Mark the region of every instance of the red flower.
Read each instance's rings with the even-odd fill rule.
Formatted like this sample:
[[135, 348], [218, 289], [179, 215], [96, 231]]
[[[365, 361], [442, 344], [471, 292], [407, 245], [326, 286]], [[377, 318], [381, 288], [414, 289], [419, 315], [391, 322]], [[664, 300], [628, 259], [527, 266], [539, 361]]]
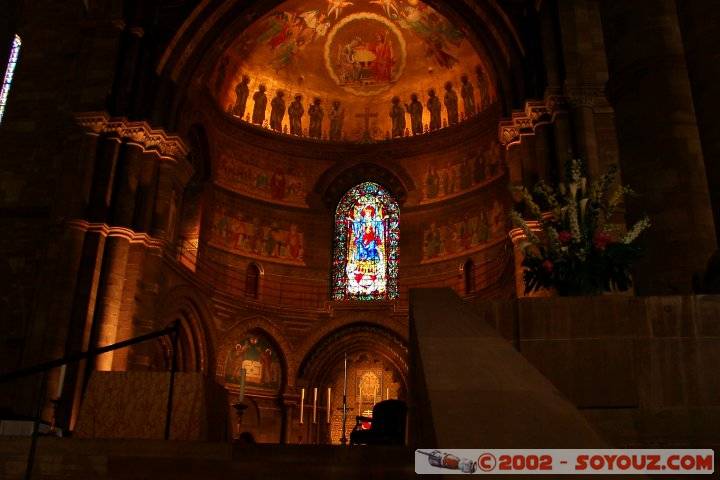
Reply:
[[594, 238], [593, 243], [596, 249], [601, 251], [605, 249], [610, 242], [611, 244], [612, 238], [609, 234], [605, 232], [600, 231], [595, 234]]
[[572, 238], [572, 234], [568, 231], [560, 231], [558, 234], [558, 238], [561, 244], [566, 244], [570, 242]]
[[543, 267], [548, 273], [552, 273], [553, 269], [553, 262], [549, 260], [545, 260], [542, 264]]

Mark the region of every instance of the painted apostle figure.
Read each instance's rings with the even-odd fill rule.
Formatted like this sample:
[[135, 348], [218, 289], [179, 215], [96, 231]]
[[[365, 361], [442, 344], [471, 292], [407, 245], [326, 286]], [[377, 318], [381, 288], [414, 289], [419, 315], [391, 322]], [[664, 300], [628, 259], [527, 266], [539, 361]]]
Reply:
[[304, 108], [302, 104], [302, 95], [296, 94], [294, 101], [290, 105], [288, 109], [288, 114], [290, 118], [290, 134], [300, 136], [302, 135], [302, 124], [301, 120], [304, 113]]
[[406, 105], [407, 112], [410, 114], [412, 131], [413, 135], [418, 135], [423, 133], [423, 126], [422, 121], [423, 107], [421, 102], [419, 102], [417, 94], [413, 93], [411, 96], [411, 103]]
[[453, 83], [448, 81], [445, 85], [445, 89], [446, 91], [444, 99], [444, 103], [447, 110], [448, 120], [448, 125], [455, 125], [459, 122], [458, 105], [458, 97], [456, 93], [453, 89]]
[[265, 93], [266, 89], [265, 84], [260, 84], [258, 90], [253, 96], [254, 104], [252, 120], [253, 124], [261, 125], [265, 122], [265, 118], [267, 103], [267, 97]]
[[340, 141], [342, 138], [342, 134], [343, 124], [345, 112], [341, 105], [341, 101], [335, 100], [332, 105], [332, 108], [329, 113], [330, 123], [330, 131], [329, 136], [331, 141]]
[[400, 104], [400, 98], [396, 96], [392, 98], [392, 105], [389, 116], [391, 117], [392, 121], [392, 137], [395, 138], [399, 137], [403, 137], [404, 133], [406, 127], [405, 110]]
[[236, 99], [235, 103], [232, 109], [232, 114], [241, 118], [242, 119], [245, 113], [247, 101], [249, 97], [249, 89], [248, 85], [250, 81], [249, 76], [243, 75], [241, 81], [235, 86]]
[[465, 112], [465, 118], [475, 115], [476, 111], [475, 101], [474, 94], [474, 89], [467, 75], [462, 75], [461, 79], [462, 85], [461, 91], [461, 95], [463, 99]]
[[429, 89], [428, 94], [429, 98], [427, 102], [427, 107], [430, 113], [430, 120], [429, 127], [430, 131], [437, 130], [441, 127], [441, 104], [440, 100], [436, 95], [435, 89]]
[[308, 114], [310, 118], [309, 135], [310, 137], [320, 139], [322, 135], [322, 123], [324, 116], [324, 112], [321, 106], [321, 98], [315, 98], [312, 105], [311, 104], [308, 110]]
[[272, 129], [278, 132], [282, 132], [282, 122], [285, 114], [286, 108], [284, 97], [284, 93], [281, 89], [276, 92], [276, 97], [272, 100], [271, 105], [270, 125]]

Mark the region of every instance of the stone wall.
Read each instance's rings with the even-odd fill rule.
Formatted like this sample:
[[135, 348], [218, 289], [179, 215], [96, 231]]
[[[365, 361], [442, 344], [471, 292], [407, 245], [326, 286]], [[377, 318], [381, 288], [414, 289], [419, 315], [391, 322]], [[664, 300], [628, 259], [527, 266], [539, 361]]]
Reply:
[[620, 447], [639, 446], [707, 446], [720, 444], [716, 426], [720, 420], [720, 382], [715, 372], [720, 360], [720, 296], [702, 296], [633, 297], [618, 294], [582, 298], [538, 298], [499, 302], [476, 301], [474, 305], [480, 316], [493, 325], [544, 375], [577, 406], [610, 444]]

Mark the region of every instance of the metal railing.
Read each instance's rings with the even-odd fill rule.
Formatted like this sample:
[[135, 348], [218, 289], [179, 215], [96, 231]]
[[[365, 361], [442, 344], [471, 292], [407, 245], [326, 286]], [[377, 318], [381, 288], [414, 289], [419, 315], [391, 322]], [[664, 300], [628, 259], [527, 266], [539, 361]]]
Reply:
[[0, 383], [5, 383], [39, 373], [42, 373], [40, 393], [36, 408], [26, 469], [24, 479], [29, 480], [31, 477], [34, 463], [42, 411], [44, 405], [47, 388], [47, 374], [50, 370], [71, 363], [94, 358], [102, 354], [131, 346], [150, 340], [170, 335], [171, 345], [171, 355], [170, 376], [164, 434], [164, 439], [169, 441], [172, 415], [172, 405], [175, 377], [177, 369], [177, 350], [180, 325], [179, 321], [175, 321], [164, 329], [105, 346], [67, 355], [61, 358], [49, 361], [0, 375]]

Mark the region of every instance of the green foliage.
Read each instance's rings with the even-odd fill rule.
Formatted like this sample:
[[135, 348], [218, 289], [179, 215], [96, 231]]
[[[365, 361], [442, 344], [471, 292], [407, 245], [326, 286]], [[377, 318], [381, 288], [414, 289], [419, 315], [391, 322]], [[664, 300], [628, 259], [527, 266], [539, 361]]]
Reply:
[[627, 187], [614, 185], [617, 178], [617, 168], [612, 167], [602, 176], [588, 185], [581, 160], [573, 160], [567, 169], [570, 182], [555, 189], [540, 181], [533, 190], [534, 198], [523, 186], [517, 189], [534, 220], [539, 221], [541, 232], [535, 233], [517, 211], [510, 214], [514, 224], [524, 230], [527, 241], [524, 250], [524, 281], [526, 294], [542, 289], [555, 288], [561, 296], [598, 293], [611, 290], [624, 291], [631, 287], [630, 267], [641, 255], [641, 249], [632, 243], [651, 224], [647, 217], [639, 221], [623, 237], [609, 221], [624, 197], [634, 193]]

